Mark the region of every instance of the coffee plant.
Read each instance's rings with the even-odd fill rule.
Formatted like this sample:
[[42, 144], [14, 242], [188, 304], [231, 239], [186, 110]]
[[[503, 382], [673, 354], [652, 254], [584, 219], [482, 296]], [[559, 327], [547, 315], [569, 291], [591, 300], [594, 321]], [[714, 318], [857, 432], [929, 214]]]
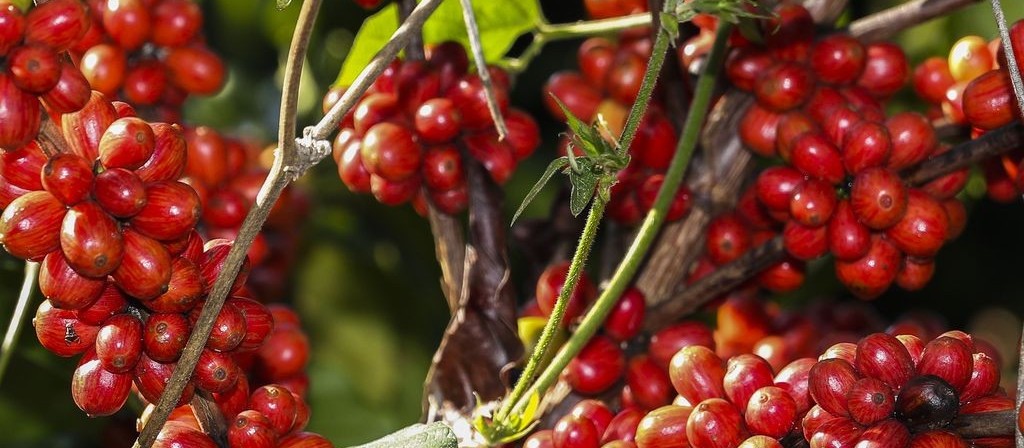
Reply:
[[[71, 359], [60, 379], [81, 415], [103, 421], [102, 447], [321, 448], [383, 435], [323, 411], [317, 387], [342, 387], [335, 375], [311, 375], [310, 359], [352, 346], [387, 347], [359, 316], [325, 326], [317, 315], [330, 303], [297, 303], [296, 277], [315, 295], [336, 286], [342, 262], [317, 267], [302, 260], [320, 238], [302, 238], [324, 215], [331, 197], [365, 213], [345, 214], [350, 226], [390, 226], [396, 221], [431, 234], [448, 320], [423, 382], [421, 420], [361, 447], [696, 448], [932, 448], [1024, 446], [1019, 398], [1020, 320], [1005, 310], [981, 311], [971, 327], [955, 327], [987, 297], [965, 297], [950, 311], [927, 297], [939, 285], [957, 284], [1005, 242], [974, 237], [967, 220], [988, 202], [1011, 204], [984, 219], [1010, 220], [1024, 191], [1024, 8], [995, 1], [974, 7], [973, 22], [938, 53], [897, 35], [928, 36], [937, 20], [954, 20], [978, 0], [907, 0], [885, 8], [842, 0], [585, 0], [581, 2], [436, 0], [277, 1], [272, 16], [294, 28], [282, 66], [276, 143], [218, 116], [226, 97], [267, 108], [216, 44], [246, 31], [219, 26], [252, 5], [180, 0], [0, 0], [0, 262], [24, 264], [23, 285], [0, 288], [13, 313], [0, 351], [0, 379], [19, 382], [51, 356]], [[417, 312], [432, 285], [415, 270], [395, 278], [394, 290], [366, 288], [358, 299]], [[367, 376], [399, 375], [401, 352], [339, 357]], [[47, 357], [14, 357], [16, 341], [28, 322]], [[311, 93], [308, 64], [319, 70], [335, 54], [336, 81]], [[420, 252], [414, 245], [364, 253], [379, 265]], [[326, 350], [317, 347], [323, 331], [346, 335]], [[329, 440], [334, 425], [354, 428], [345, 440]], [[359, 32], [344, 39], [334, 32], [359, 25]], [[968, 283], [973, 295], [992, 288]], [[347, 267], [365, 273], [362, 258]]]

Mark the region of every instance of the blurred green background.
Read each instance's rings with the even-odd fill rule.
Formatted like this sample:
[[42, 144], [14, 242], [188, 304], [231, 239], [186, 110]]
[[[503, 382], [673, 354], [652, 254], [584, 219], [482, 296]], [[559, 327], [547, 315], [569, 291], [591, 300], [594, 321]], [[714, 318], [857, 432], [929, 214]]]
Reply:
[[[301, 231], [300, 261], [290, 281], [291, 295], [279, 299], [292, 302], [301, 313], [313, 347], [310, 373], [313, 418], [308, 429], [325, 434], [339, 447], [362, 442], [418, 420], [420, 413], [421, 384], [449, 316], [438, 286], [439, 273], [427, 224], [407, 207], [395, 209], [378, 205], [371, 197], [350, 194], [336, 176], [334, 163], [326, 162], [301, 181], [313, 200], [312, 212]], [[276, 136], [281, 62], [293, 30], [299, 1], [280, 12], [272, 0], [205, 0], [204, 4], [207, 42], [230, 63], [230, 80], [220, 96], [188, 102], [188, 122], [211, 125], [230, 133], [258, 136], [268, 140]], [[1000, 305], [1024, 313], [1021, 255], [1024, 251], [1024, 207], [979, 201], [969, 203], [972, 213], [966, 233], [939, 254], [936, 278], [927, 289], [914, 295], [895, 291], [876, 302], [882, 311], [892, 316], [907, 308], [925, 306], [945, 314], [953, 324], [963, 324], [972, 311], [988, 305]], [[0, 387], [0, 447], [78, 447], [113, 446], [133, 424], [138, 409], [127, 408], [115, 417], [93, 420], [84, 416], [70, 399], [70, 378], [75, 362], [43, 351], [29, 326], [17, 346], [13, 364]], [[301, 93], [301, 125], [310, 124], [320, 117], [320, 98], [333, 80], [360, 23], [368, 14], [348, 0], [325, 1], [312, 43]], [[550, 157], [559, 125], [548, 118], [540, 103], [540, 86], [553, 70], [574, 67], [575, 42], [551, 43], [526, 73], [519, 77], [512, 99], [540, 119], [546, 146], [520, 168], [508, 186], [508, 208], [514, 208]], [[904, 32], [898, 39], [915, 62], [934, 55], [944, 56], [958, 36], [975, 33], [989, 39], [997, 33], [986, 1], [953, 15]], [[24, 265], [0, 252], [0, 322], [9, 322]], [[554, 23], [582, 18], [581, 0], [544, 0], [545, 14]], [[795, 296], [806, 297], [840, 291], [830, 269], [817, 269], [807, 287]], [[901, 2], [854, 0], [853, 18]], [[1024, 17], [1024, 3], [1004, 1], [1010, 20]], [[550, 191], [529, 208], [528, 214], [544, 214], [551, 199]], [[528, 295], [533, 286], [518, 284]]]

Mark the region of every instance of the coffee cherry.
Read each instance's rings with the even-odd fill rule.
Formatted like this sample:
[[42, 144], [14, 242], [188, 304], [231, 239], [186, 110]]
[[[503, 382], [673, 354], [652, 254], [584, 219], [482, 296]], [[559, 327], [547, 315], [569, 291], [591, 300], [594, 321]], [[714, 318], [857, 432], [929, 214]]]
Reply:
[[886, 230], [886, 236], [897, 248], [911, 256], [920, 257], [931, 257], [935, 255], [947, 238], [947, 232], [948, 218], [942, 205], [930, 196], [918, 190], [911, 190], [908, 199], [907, 209], [904, 217], [893, 226]]
[[142, 166], [152, 155], [155, 145], [155, 136], [152, 129], [148, 123], [138, 118], [122, 118], [113, 122], [102, 135], [99, 145], [99, 160], [107, 168], [117, 168], [136, 169]]
[[808, 133], [817, 133], [821, 131], [818, 123], [808, 115], [801, 111], [791, 111], [781, 116], [773, 139], [775, 149], [780, 157], [786, 161], [790, 161], [792, 157], [792, 152], [797, 139]]
[[25, 30], [25, 18], [19, 8], [13, 4], [8, 4], [0, 7], [0, 56], [6, 56], [8, 52], [22, 41], [23, 34]]
[[25, 41], [29, 43], [39, 43], [47, 46], [56, 51], [62, 51], [67, 49], [84, 34], [89, 25], [87, 14], [82, 3], [77, 0], [54, 0], [32, 8], [26, 16]]
[[600, 435], [592, 422], [588, 419], [571, 415], [566, 415], [560, 419], [553, 429], [552, 436], [553, 448], [594, 448], [599, 446]]
[[825, 255], [829, 248], [829, 244], [827, 232], [827, 228], [822, 226], [816, 227], [808, 227], [800, 224], [794, 221], [787, 222], [783, 231], [783, 242], [787, 252], [794, 257], [800, 260], [812, 260]]
[[61, 250], [70, 266], [81, 275], [94, 278], [101, 278], [113, 272], [119, 265], [125, 250], [125, 246], [118, 223], [93, 201], [82, 202], [68, 210], [63, 220], [60, 233]]
[[691, 321], [684, 321], [665, 328], [652, 335], [647, 350], [654, 361], [663, 368], [667, 369], [674, 355], [683, 348], [693, 345], [707, 347], [712, 349], [716, 346], [711, 329], [703, 323]]
[[[638, 448], [674, 446], [685, 446], [689, 444], [687, 436], [687, 422], [694, 408], [686, 406], [667, 405], [651, 411], [634, 425], [635, 437], [634, 441]], [[614, 426], [614, 422], [609, 428], [609, 433]], [[624, 410], [616, 419], [625, 414]], [[627, 437], [622, 440], [629, 440]]]
[[111, 44], [100, 44], [90, 48], [82, 55], [80, 66], [82, 74], [92, 88], [108, 97], [115, 97], [123, 82], [127, 66], [127, 56], [121, 47]]
[[881, 99], [887, 98], [900, 89], [907, 81], [909, 77], [909, 67], [904, 53], [897, 45], [889, 43], [875, 43], [867, 45], [867, 58], [864, 70], [857, 80], [857, 84], [863, 87], [874, 96]]
[[777, 65], [761, 75], [755, 83], [753, 93], [759, 104], [768, 109], [778, 112], [784, 112], [798, 107], [804, 103], [810, 96], [814, 87], [814, 76], [808, 69], [799, 64], [791, 62], [785, 62]]
[[481, 163], [495, 182], [502, 186], [512, 175], [516, 166], [516, 162], [511, 145], [507, 142], [498, 140], [495, 131], [489, 131], [466, 136], [463, 141], [470, 155]]
[[934, 152], [937, 146], [937, 137], [927, 118], [919, 114], [907, 112], [892, 116], [886, 122], [892, 144], [891, 152], [888, 164], [890, 168], [897, 170], [911, 166], [925, 159]]
[[739, 408], [746, 410], [748, 402], [754, 393], [763, 387], [773, 385], [774, 374], [769, 363], [759, 356], [747, 354], [741, 354], [728, 359], [723, 384], [724, 391], [729, 400]]
[[127, 311], [128, 304], [126, 299], [119, 289], [110, 282], [106, 282], [102, 292], [98, 298], [91, 304], [75, 312], [74, 316], [85, 324], [95, 326], [99, 326], [110, 317]]
[[780, 438], [788, 434], [795, 423], [797, 416], [796, 403], [788, 393], [776, 386], [767, 386], [757, 390], [751, 397], [745, 410], [745, 423], [752, 433], [765, 435], [775, 438]]
[[837, 196], [834, 188], [825, 182], [814, 179], [808, 179], [797, 186], [793, 193], [790, 205], [790, 216], [797, 222], [808, 227], [819, 227], [829, 222], [837, 203]]
[[746, 147], [759, 155], [766, 157], [776, 156], [776, 142], [782, 138], [778, 133], [780, 126], [780, 121], [784, 116], [770, 110], [757, 104], [752, 104], [744, 113], [739, 125], [739, 137]]
[[153, 446], [156, 448], [173, 448], [186, 446], [197, 448], [216, 448], [218, 445], [208, 436], [203, 432], [181, 423], [175, 422], [168, 422], [161, 430], [158, 434]]
[[543, 97], [546, 108], [557, 120], [563, 121], [567, 118], [554, 100], [556, 98], [563, 103], [570, 112], [584, 122], [588, 122], [592, 120], [603, 98], [602, 94], [577, 73], [565, 71], [556, 73], [549, 77], [543, 88]]
[[136, 170], [136, 174], [145, 182], [152, 182], [177, 180], [184, 172], [187, 157], [189, 153], [181, 127], [175, 124], [157, 123], [151, 125], [154, 131], [155, 143], [153, 154], [147, 162], [140, 168]]
[[69, 62], [61, 62], [60, 76], [55, 86], [40, 97], [51, 110], [57, 113], [67, 113], [79, 110], [88, 102], [91, 94], [91, 87], [79, 69]]
[[202, 210], [198, 195], [191, 187], [180, 182], [172, 182], [167, 181], [152, 183], [146, 186], [146, 204], [130, 221], [131, 226], [140, 233], [159, 240], [174, 240], [186, 236], [195, 226], [199, 219]]
[[640, 355], [634, 357], [630, 360], [626, 369], [626, 382], [632, 393], [635, 401], [642, 409], [654, 409], [667, 404], [671, 402], [673, 389], [668, 374], [647, 355]]
[[847, 407], [850, 417], [859, 423], [865, 425], [871, 425], [892, 416], [895, 408], [895, 399], [891, 388], [879, 380], [872, 378], [862, 378], [851, 387], [847, 396]]
[[853, 365], [842, 359], [834, 358], [820, 361], [811, 368], [809, 374], [809, 392], [814, 401], [826, 411], [835, 416], [848, 417], [850, 414], [847, 405], [847, 394], [858, 380], [859, 376]]
[[940, 104], [946, 97], [946, 93], [951, 86], [956, 82], [951, 73], [950, 68], [946, 60], [938, 57], [930, 57], [915, 68], [913, 75], [913, 83], [915, 91], [920, 97], [933, 104]]
[[127, 295], [144, 300], [152, 299], [167, 291], [172, 270], [170, 256], [162, 245], [157, 241], [139, 233], [130, 227], [123, 231], [124, 250], [121, 263], [112, 274], [114, 281]]
[[721, 359], [709, 348], [702, 346], [689, 346], [682, 349], [673, 356], [669, 368], [669, 375], [673, 385], [677, 392], [690, 403], [701, 403], [704, 399], [726, 397], [725, 392], [722, 386], [725, 374], [725, 366]]
[[58, 309], [53, 307], [49, 301], [43, 301], [37, 309], [35, 316], [32, 322], [36, 332], [37, 338], [44, 348], [58, 356], [67, 357], [82, 353], [93, 346], [100, 327], [85, 323], [78, 319], [74, 311]]
[[12, 77], [4, 72], [0, 74], [0, 110], [7, 111], [5, 119], [0, 126], [0, 149], [11, 150], [24, 146], [36, 136], [41, 122], [41, 115], [38, 101], [34, 95], [24, 91], [15, 84]]
[[72, 377], [72, 396], [77, 406], [88, 415], [92, 417], [111, 415], [120, 409], [126, 401], [131, 390], [132, 378], [130, 374], [122, 374], [109, 372], [102, 367], [102, 362], [98, 359], [95, 351], [90, 350], [81, 359]]
[[143, 351], [143, 326], [141, 321], [132, 314], [121, 314], [109, 318], [100, 329], [96, 338], [96, 355], [103, 369], [112, 373], [128, 373], [133, 370]]
[[625, 360], [621, 349], [607, 337], [597, 336], [590, 341], [569, 364], [566, 368], [566, 379], [575, 391], [584, 394], [597, 394], [611, 387], [622, 375], [625, 365]]
[[44, 191], [34, 191], [25, 194], [11, 202], [0, 216], [0, 242], [10, 254], [22, 259], [31, 260], [41, 259], [48, 253], [59, 248], [60, 242], [60, 230], [66, 211], [62, 203], [49, 193]]
[[910, 291], [915, 291], [924, 288], [931, 279], [934, 274], [935, 268], [935, 262], [931, 259], [921, 259], [910, 256], [905, 256], [896, 279], [896, 284], [905, 290]]
[[604, 434], [609, 425], [615, 416], [605, 403], [601, 401], [592, 399], [587, 399], [581, 401], [574, 406], [569, 414], [573, 416], [585, 418], [592, 422], [598, 434]]
[[[156, 362], [143, 353], [133, 373], [135, 386], [139, 393], [145, 400], [154, 403], [158, 401], [164, 390], [176, 366], [174, 363], [164, 363]], [[186, 387], [178, 403], [178, 407], [187, 404], [192, 398], [194, 394], [194, 385], [190, 382]]]
[[744, 91], [752, 91], [759, 76], [765, 73], [772, 67], [773, 63], [770, 55], [766, 52], [760, 49], [752, 47], [746, 47], [742, 48], [737, 48], [731, 52], [726, 64], [726, 75], [734, 86]]
[[793, 361], [781, 369], [779, 371], [775, 378], [775, 385], [781, 388], [790, 394], [797, 406], [798, 414], [803, 413], [810, 409], [812, 404], [809, 392], [808, 379], [810, 370], [816, 362], [813, 358], [801, 358]]
[[457, 187], [465, 182], [462, 160], [458, 151], [454, 146], [445, 145], [432, 147], [424, 153], [422, 168], [424, 182], [429, 188], [437, 190], [448, 190]]
[[225, 73], [225, 66], [218, 56], [206, 48], [195, 46], [183, 46], [170, 49], [165, 57], [164, 62], [168, 70], [169, 80], [175, 85], [187, 92], [199, 95], [209, 95], [217, 92], [224, 85]]
[[65, 205], [72, 206], [85, 199], [89, 194], [93, 186], [93, 176], [91, 167], [85, 159], [73, 154], [58, 154], [48, 160], [41, 170], [41, 185]]
[[156, 5], [152, 12], [152, 18], [151, 41], [160, 47], [176, 47], [184, 45], [191, 41], [202, 28], [203, 20], [202, 12], [198, 4], [188, 0], [163, 0]]
[[733, 404], [723, 399], [717, 398], [711, 398], [701, 402], [695, 407], [687, 420], [686, 430], [688, 443], [696, 448], [729, 448], [736, 447], [743, 439], [743, 418]]
[[[670, 222], [679, 220], [686, 216], [690, 211], [692, 200], [692, 191], [685, 185], [681, 185], [673, 197], [665, 214], [665, 219]], [[646, 212], [652, 209], [656, 200], [657, 195], [664, 181], [664, 175], [658, 174], [647, 177], [637, 191], [636, 197], [640, 207]]]
[[290, 377], [299, 374], [304, 370], [309, 358], [309, 343], [305, 335], [295, 327], [281, 329], [279, 324], [278, 329], [271, 334], [257, 352], [257, 368], [265, 378], [281, 379]]
[[923, 375], [933, 375], [942, 379], [957, 391], [962, 391], [972, 378], [973, 366], [973, 355], [972, 350], [968, 345], [957, 339], [947, 336], [942, 336], [931, 341], [926, 345], [920, 361], [917, 365], [917, 372]]
[[950, 49], [948, 61], [949, 70], [953, 78], [957, 81], [969, 81], [974, 79], [993, 68], [995, 62], [993, 54], [989, 49], [988, 44], [982, 37], [970, 35], [960, 38]]
[[19, 148], [0, 153], [0, 176], [4, 181], [25, 190], [42, 190], [41, 171], [47, 162], [47, 158], [38, 142], [34, 140]]
[[7, 69], [13, 81], [20, 89], [37, 95], [49, 91], [57, 84], [61, 75], [61, 64], [56, 52], [46, 46], [29, 44], [15, 48], [7, 57]]
[[866, 255], [871, 246], [871, 233], [869, 229], [859, 222], [847, 200], [839, 201], [836, 209], [828, 223], [827, 234], [829, 248], [832, 254], [839, 260], [849, 261], [856, 260]]
[[883, 166], [888, 162], [892, 151], [892, 143], [888, 128], [878, 123], [867, 121], [863, 121], [850, 128], [846, 135], [845, 143], [842, 149], [843, 164], [847, 172], [856, 174], [868, 168]]
[[841, 34], [834, 34], [826, 37], [815, 44], [812, 50], [810, 58], [811, 65], [816, 75], [824, 82], [834, 84], [847, 84], [856, 80], [864, 68], [866, 56], [864, 46], [855, 38]]
[[391, 123], [379, 123], [368, 130], [362, 143], [360, 152], [363, 164], [369, 172], [395, 182], [401, 181], [411, 176], [418, 170], [421, 159], [421, 151], [410, 133], [404, 128]]
[[986, 130], [994, 129], [1013, 122], [1019, 114], [1009, 77], [1004, 70], [992, 70], [983, 74], [967, 84], [962, 93], [962, 109], [964, 117], [972, 126]]
[[859, 173], [854, 179], [850, 195], [851, 209], [861, 222], [872, 229], [881, 230], [896, 224], [906, 212], [908, 200], [907, 188], [896, 174], [883, 168], [870, 168]]
[[823, 180], [831, 184], [838, 184], [845, 176], [842, 159], [838, 149], [820, 134], [807, 133], [796, 139], [793, 145], [791, 160], [792, 165], [806, 175]]
[[767, 168], [759, 175], [755, 185], [759, 200], [771, 211], [788, 212], [793, 191], [804, 180], [804, 176], [798, 171], [792, 168], [783, 166]]
[[751, 248], [751, 238], [749, 230], [735, 214], [727, 214], [714, 218], [707, 227], [706, 252], [713, 262], [720, 265], [725, 264], [737, 258]]
[[444, 143], [454, 138], [460, 132], [460, 118], [452, 101], [445, 98], [435, 98], [427, 101], [420, 105], [415, 114], [414, 125], [417, 133], [426, 143]]
[[855, 365], [860, 374], [881, 380], [895, 390], [899, 390], [913, 375], [915, 371], [913, 361], [907, 349], [893, 336], [883, 333], [874, 333], [863, 338], [858, 342], [857, 347]]
[[269, 419], [258, 411], [249, 409], [238, 413], [233, 419], [227, 431], [228, 442], [232, 446], [242, 446], [256, 448], [273, 448], [277, 446], [277, 435]]
[[941, 378], [931, 375], [920, 375], [908, 381], [900, 390], [896, 400], [897, 417], [906, 423], [911, 430], [924, 430], [941, 428], [949, 424], [957, 414], [959, 402], [956, 390]]
[[94, 279], [82, 276], [73, 270], [67, 263], [62, 253], [57, 250], [46, 255], [41, 265], [38, 281], [41, 292], [51, 303], [54, 307], [63, 309], [76, 310], [84, 308], [92, 304], [97, 299], [104, 288], [105, 283], [104, 279]]
[[176, 313], [154, 313], [147, 319], [143, 335], [143, 341], [145, 353], [148, 357], [158, 362], [165, 363], [175, 362], [179, 358], [191, 332], [191, 326], [184, 315]]
[[631, 287], [624, 292], [606, 318], [603, 325], [604, 333], [616, 341], [629, 341], [640, 332], [644, 319], [646, 303], [643, 293], [635, 287]]
[[777, 440], [767, 436], [759, 435], [755, 435], [743, 441], [737, 448], [781, 448], [784, 446]]

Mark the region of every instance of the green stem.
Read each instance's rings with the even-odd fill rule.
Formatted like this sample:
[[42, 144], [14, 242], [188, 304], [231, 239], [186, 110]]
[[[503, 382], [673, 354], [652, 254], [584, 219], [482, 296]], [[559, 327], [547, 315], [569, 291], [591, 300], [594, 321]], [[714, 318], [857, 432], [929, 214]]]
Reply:
[[557, 333], [568, 305], [570, 296], [574, 290], [582, 273], [594, 242], [601, 221], [603, 217], [606, 204], [600, 194], [596, 194], [588, 215], [587, 220], [572, 260], [564, 283], [551, 314], [543, 330], [536, 347], [529, 359], [526, 366], [515, 387], [495, 416], [495, 421], [502, 421], [506, 419], [513, 405], [523, 397], [534, 377], [552, 341]]
[[[620, 138], [618, 153], [621, 157], [626, 155], [645, 114], [662, 68], [669, 45], [672, 38], [666, 28], [667, 24], [661, 23], [657, 33], [651, 56], [637, 97], [630, 110]], [[678, 0], [665, 0], [663, 10], [666, 14], [674, 11]]]
[[[616, 270], [607, 287], [587, 314], [577, 329], [525, 395], [542, 394], [556, 381], [567, 364], [574, 358], [601, 326], [605, 318], [630, 283], [665, 220], [665, 214], [671, 201], [682, 182], [688, 164], [696, 146], [710, 103], [716, 80], [723, 64], [727, 42], [733, 26], [723, 21], [719, 25], [715, 41], [695, 88], [695, 93], [677, 149], [652, 209], [647, 215], [636, 238]], [[522, 410], [527, 402], [521, 399], [513, 407], [513, 412]]]
[[25, 317], [32, 299], [32, 294], [34, 290], [39, 269], [39, 263], [35, 262], [27, 262], [22, 287], [8, 328], [4, 336], [3, 342], [0, 346], [0, 381], [1, 381], [13, 356], [14, 349], [23, 328]]
[[627, 29], [651, 24], [651, 14], [644, 13], [614, 18], [565, 24], [550, 24], [542, 22], [537, 27], [533, 34], [533, 41], [519, 57], [506, 59], [504, 64], [508, 70], [518, 73], [524, 71], [548, 42], [586, 37], [617, 32]]
[[[570, 265], [566, 280], [562, 288], [551, 316], [545, 326], [535, 349], [528, 360], [523, 373], [495, 416], [495, 420], [504, 421], [514, 405], [522, 400], [546, 355], [551, 342], [557, 332], [568, 303], [569, 297], [574, 290], [592, 247], [606, 205], [602, 193], [597, 193], [595, 197], [584, 228]], [[641, 85], [637, 100], [633, 105], [628, 116], [627, 123], [620, 138], [619, 155], [625, 155], [645, 113], [663, 64], [670, 41], [670, 36], [663, 26], [657, 34], [655, 45]], [[664, 7], [666, 12], [672, 11], [678, 0], [667, 0]], [[575, 29], [584, 26], [588, 29], [599, 28], [585, 24], [566, 25]], [[620, 22], [620, 18], [597, 22]], [[567, 31], [559, 31], [556, 35], [567, 35]], [[598, 190], [606, 187], [599, 185]], [[641, 15], [649, 18], [648, 14]]]

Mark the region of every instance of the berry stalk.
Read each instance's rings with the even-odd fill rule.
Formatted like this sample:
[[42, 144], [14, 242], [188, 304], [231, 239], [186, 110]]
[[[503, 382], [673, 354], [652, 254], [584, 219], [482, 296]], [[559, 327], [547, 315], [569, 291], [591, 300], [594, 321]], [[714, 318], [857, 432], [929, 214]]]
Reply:
[[[732, 24], [722, 23], [717, 30], [714, 44], [708, 55], [707, 62], [697, 82], [693, 101], [676, 151], [651, 211], [647, 215], [634, 241], [616, 270], [607, 287], [584, 318], [575, 332], [540, 376], [526, 396], [543, 393], [555, 382], [568, 363], [574, 358], [601, 326], [605, 318], [630, 283], [665, 220], [666, 211], [682, 181], [688, 164], [696, 146], [710, 103], [716, 80], [724, 62], [728, 39], [733, 29]], [[521, 400], [513, 410], [520, 410], [527, 404]], [[572, 289], [565, 286], [563, 291]]]
[[13, 352], [22, 330], [24, 326], [25, 316], [32, 298], [38, 276], [39, 266], [39, 262], [26, 262], [24, 279], [22, 285], [11, 319], [0, 348], [0, 383], [13, 356]]
[[878, 13], [870, 15], [852, 22], [849, 27], [849, 33], [867, 43], [888, 39], [900, 31], [925, 22], [934, 18], [948, 14], [953, 11], [970, 5], [980, 0], [914, 0]]
[[531, 43], [520, 56], [505, 60], [506, 68], [513, 72], [520, 72], [526, 69], [530, 63], [541, 51], [548, 42], [585, 37], [621, 31], [627, 29], [652, 24], [651, 14], [635, 14], [627, 16], [568, 24], [552, 24], [542, 23], [537, 26], [537, 30], [533, 33]]
[[280, 114], [279, 140], [273, 166], [258, 194], [254, 206], [249, 211], [227, 256], [222, 270], [217, 278], [174, 371], [154, 410], [135, 443], [134, 448], [148, 448], [152, 446], [182, 394], [190, 379], [220, 311], [224, 304], [252, 244], [269, 215], [273, 206], [287, 185], [301, 175], [303, 167], [308, 168], [317, 162], [315, 153], [301, 153], [294, 138], [295, 134], [299, 87], [302, 67], [321, 0], [309, 0], [302, 4], [286, 62]]

